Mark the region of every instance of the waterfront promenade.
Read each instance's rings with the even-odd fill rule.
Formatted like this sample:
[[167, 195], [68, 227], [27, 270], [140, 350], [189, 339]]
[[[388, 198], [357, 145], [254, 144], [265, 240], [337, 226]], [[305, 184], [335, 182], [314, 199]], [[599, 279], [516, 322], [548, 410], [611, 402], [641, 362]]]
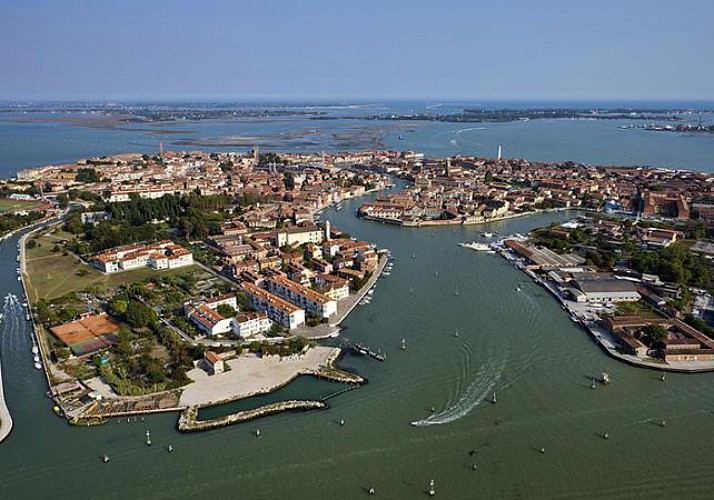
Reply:
[[367, 294], [376, 284], [388, 262], [388, 257], [384, 255], [380, 257], [377, 267], [372, 275], [365, 285], [358, 291], [337, 302], [337, 313], [326, 323], [321, 324], [315, 327], [302, 326], [292, 331], [293, 335], [298, 335], [313, 340], [323, 339], [338, 336], [340, 330], [339, 326], [347, 317]]

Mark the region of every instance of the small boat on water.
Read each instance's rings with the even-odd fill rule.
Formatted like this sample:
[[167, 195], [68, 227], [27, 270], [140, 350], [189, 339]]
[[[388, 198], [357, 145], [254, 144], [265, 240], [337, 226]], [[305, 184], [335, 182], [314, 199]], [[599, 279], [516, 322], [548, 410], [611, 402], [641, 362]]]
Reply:
[[38, 346], [37, 345], [33, 345], [31, 350], [33, 354], [38, 354], [39, 352]]
[[38, 362], [35, 362], [34, 364], [34, 368], [38, 370], [41, 370], [42, 369], [42, 365]]
[[432, 478], [429, 483], [429, 488], [428, 492], [429, 496], [435, 496], [435, 486], [434, 481]]
[[147, 446], [151, 446], [150, 432], [148, 429], [146, 432], [146, 442]]
[[663, 372], [660, 379], [661, 381], [665, 381], [666, 379], [666, 373]]
[[491, 401], [492, 404], [496, 404], [497, 403], [496, 392], [494, 392], [492, 396]]
[[102, 458], [103, 463], [108, 463], [110, 460], [109, 456], [106, 454], [104, 454]]
[[489, 244], [471, 241], [468, 241], [466, 242], [459, 243], [459, 246], [470, 249], [480, 251], [486, 251], [490, 250]]
[[401, 348], [402, 350], [406, 350], [406, 339], [404, 338], [402, 338], [401, 343]]
[[168, 445], [167, 450], [168, 452], [172, 452], [174, 449], [172, 445]]
[[608, 373], [603, 372], [601, 375], [601, 380], [603, 384], [609, 384], [611, 381], [610, 377]]

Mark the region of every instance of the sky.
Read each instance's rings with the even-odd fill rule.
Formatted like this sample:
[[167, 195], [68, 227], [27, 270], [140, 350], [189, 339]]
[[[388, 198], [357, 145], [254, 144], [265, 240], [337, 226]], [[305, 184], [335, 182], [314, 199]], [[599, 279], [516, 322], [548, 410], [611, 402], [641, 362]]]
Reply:
[[710, 0], [502, 0], [498, 1], [410, 0], [246, 0], [98, 1], [0, 0], [0, 98], [75, 98], [350, 97], [457, 97], [535, 99], [714, 99], [714, 3]]

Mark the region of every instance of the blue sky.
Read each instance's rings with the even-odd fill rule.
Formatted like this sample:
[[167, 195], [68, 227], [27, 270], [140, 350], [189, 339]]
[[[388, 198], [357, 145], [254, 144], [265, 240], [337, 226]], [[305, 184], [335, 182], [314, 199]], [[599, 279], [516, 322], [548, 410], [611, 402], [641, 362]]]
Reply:
[[714, 99], [714, 3], [710, 0], [649, 1], [631, 0], [508, 0], [494, 1], [410, 0], [317, 0], [87, 1], [0, 0], [0, 97], [209, 97], [250, 96], [369, 97], [406, 96], [547, 99], [623, 98]]

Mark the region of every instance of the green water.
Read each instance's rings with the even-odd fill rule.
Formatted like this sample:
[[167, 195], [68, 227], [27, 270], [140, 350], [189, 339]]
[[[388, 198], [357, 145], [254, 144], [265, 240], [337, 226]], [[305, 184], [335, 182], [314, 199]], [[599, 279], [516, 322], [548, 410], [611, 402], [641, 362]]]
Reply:
[[[176, 415], [155, 416], [135, 423], [111, 423], [100, 428], [73, 428], [53, 415], [41, 374], [33, 369], [25, 322], [12, 320], [0, 327], [6, 394], [16, 423], [12, 434], [0, 447], [0, 498], [109, 498], [217, 496], [231, 498], [364, 498], [371, 486], [379, 498], [423, 498], [430, 479], [435, 479], [438, 498], [710, 498], [714, 496], [712, 435], [714, 431], [714, 374], [688, 375], [669, 374], [663, 383], [656, 372], [634, 368], [608, 358], [566, 315], [547, 293], [499, 257], [457, 247], [457, 242], [475, 238], [476, 228], [406, 230], [354, 219], [355, 200], [329, 217], [333, 225], [392, 250], [396, 258], [392, 275], [379, 281], [372, 304], [357, 308], [347, 319], [343, 336], [388, 352], [386, 364], [362, 357], [346, 357], [341, 365], [369, 378], [369, 385], [331, 399], [329, 410], [286, 414], [201, 434], [180, 435], [175, 429]], [[488, 230], [518, 233], [568, 217], [563, 213], [537, 216], [493, 224]], [[14, 240], [0, 248], [0, 267], [7, 292], [18, 293], [14, 273]], [[590, 378], [604, 372], [610, 373], [613, 383], [590, 390]], [[154, 446], [144, 445], [144, 431], [150, 428]], [[112, 458], [106, 465], [98, 459], [105, 452]], [[499, 397], [496, 405], [489, 403], [494, 389]], [[408, 349], [399, 348], [404, 337]], [[515, 286], [525, 281], [523, 292]]]

